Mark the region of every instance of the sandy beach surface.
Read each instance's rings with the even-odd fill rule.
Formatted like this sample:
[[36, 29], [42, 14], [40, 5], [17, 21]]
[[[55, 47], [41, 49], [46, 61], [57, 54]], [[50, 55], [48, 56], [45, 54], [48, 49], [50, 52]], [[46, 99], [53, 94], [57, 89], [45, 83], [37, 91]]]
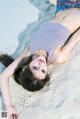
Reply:
[[[50, 81], [41, 91], [37, 92], [29, 92], [25, 90], [13, 80], [13, 77], [10, 78], [10, 92], [12, 103], [16, 108], [19, 114], [19, 119], [80, 119], [80, 41], [75, 47], [70, 56], [67, 62], [63, 64], [51, 66], [49, 69], [51, 72], [51, 79]], [[41, 22], [37, 22], [38, 21], [39, 17], [39, 15], [43, 15], [40, 17], [44, 22], [43, 17], [45, 18], [46, 14], [40, 14], [40, 9], [36, 9], [38, 8], [31, 3], [32, 2], [36, 0], [29, 0], [31, 1], [25, 0], [17, 0], [12, 1], [8, 0], [2, 1], [0, 1], [0, 49], [0, 53], [7, 53], [14, 56], [15, 57], [17, 57], [24, 48], [25, 42], [24, 38], [23, 36], [23, 40], [19, 41], [21, 35], [25, 34], [27, 30], [27, 27], [29, 30], [31, 34], [31, 29], [29, 29], [28, 24], [34, 23], [39, 23], [38, 26]], [[1, 114], [1, 112], [6, 111], [1, 92], [0, 93], [0, 119], [2, 119]], [[3, 67], [0, 63], [0, 72], [2, 72]], [[41, 3], [39, 3], [39, 7], [41, 8]], [[23, 48], [21, 51], [20, 50], [20, 48]], [[16, 48], [20, 47], [19, 48], [19, 49]], [[49, 19], [49, 14], [48, 17]]]

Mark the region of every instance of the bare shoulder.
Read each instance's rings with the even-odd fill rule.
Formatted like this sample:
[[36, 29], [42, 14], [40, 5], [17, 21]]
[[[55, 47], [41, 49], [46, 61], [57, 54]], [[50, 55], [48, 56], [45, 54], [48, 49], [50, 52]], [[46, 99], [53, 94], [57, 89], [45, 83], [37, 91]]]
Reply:
[[56, 64], [60, 61], [57, 61], [60, 59], [59, 55], [61, 51], [61, 47], [63, 46], [58, 46], [55, 51], [52, 55], [51, 60], [50, 58], [50, 63], [52, 64]]
[[61, 46], [57, 47], [57, 48], [53, 54], [51, 59], [50, 62], [52, 64], [62, 64], [66, 62], [68, 60], [69, 54], [67, 51], [62, 48], [62, 46]]

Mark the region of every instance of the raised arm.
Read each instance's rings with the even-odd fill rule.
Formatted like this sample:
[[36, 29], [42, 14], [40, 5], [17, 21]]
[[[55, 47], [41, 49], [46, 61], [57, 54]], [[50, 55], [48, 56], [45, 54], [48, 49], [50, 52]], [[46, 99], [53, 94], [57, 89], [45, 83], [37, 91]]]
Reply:
[[51, 63], [54, 64], [58, 63], [62, 63], [66, 62], [71, 52], [74, 48], [76, 44], [80, 41], [80, 27], [70, 38], [66, 44], [64, 46], [58, 47], [53, 55], [52, 60], [51, 58]]
[[6, 108], [8, 112], [9, 117], [11, 115], [13, 114], [11, 113], [17, 114], [16, 110], [13, 108], [10, 97], [9, 84], [9, 77], [12, 76], [12, 75], [14, 72], [16, 68], [19, 63], [23, 58], [28, 56], [29, 55], [28, 50], [27, 48], [16, 60], [5, 69], [2, 73], [3, 74], [0, 74], [1, 88], [2, 93], [3, 97], [6, 107]]

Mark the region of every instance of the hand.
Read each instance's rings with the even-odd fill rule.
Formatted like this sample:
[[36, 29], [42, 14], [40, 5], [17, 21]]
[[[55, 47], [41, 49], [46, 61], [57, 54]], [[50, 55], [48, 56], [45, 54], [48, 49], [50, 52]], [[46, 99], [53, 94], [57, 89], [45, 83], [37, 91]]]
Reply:
[[8, 119], [18, 119], [17, 116], [18, 118], [18, 114], [16, 110], [13, 106], [7, 106], [7, 109]]

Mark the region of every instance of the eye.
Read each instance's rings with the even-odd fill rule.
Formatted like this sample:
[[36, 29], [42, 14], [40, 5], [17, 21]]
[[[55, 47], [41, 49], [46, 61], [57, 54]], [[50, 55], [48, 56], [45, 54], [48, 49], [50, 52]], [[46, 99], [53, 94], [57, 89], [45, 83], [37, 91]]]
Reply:
[[36, 69], [38, 68], [34, 66], [31, 68]]
[[45, 74], [47, 72], [44, 70], [41, 71]]

